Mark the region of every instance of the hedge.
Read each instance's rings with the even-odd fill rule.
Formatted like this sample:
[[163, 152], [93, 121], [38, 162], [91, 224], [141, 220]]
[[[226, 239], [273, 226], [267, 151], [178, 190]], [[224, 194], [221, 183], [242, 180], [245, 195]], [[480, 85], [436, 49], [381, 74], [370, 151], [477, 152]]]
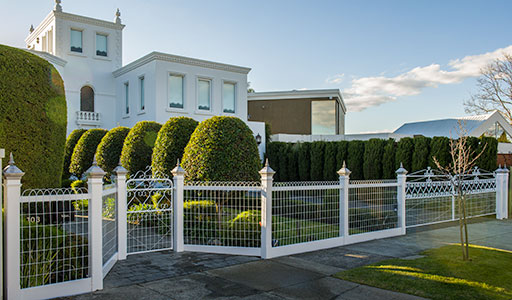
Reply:
[[200, 123], [194, 131], [184, 152], [182, 166], [186, 171], [186, 180], [217, 181], [260, 181], [260, 176], [258, 172], [261, 168], [261, 164], [257, 144], [252, 132], [246, 124], [237, 117], [215, 116]]
[[[12, 152], [17, 165], [25, 174], [22, 179], [23, 189], [38, 188], [60, 187], [64, 160], [64, 152], [66, 140], [67, 112], [63, 81], [56, 69], [47, 61], [27, 51], [6, 46], [0, 44], [0, 147], [5, 149], [7, 154]], [[3, 168], [9, 160], [5, 159]]]
[[147, 167], [151, 165], [152, 154], [156, 139], [161, 126], [159, 123], [152, 121], [141, 121], [136, 124], [129, 132], [125, 139], [121, 155], [121, 160], [122, 166], [128, 170], [129, 174], [134, 174], [140, 171], [145, 171]]
[[64, 164], [63, 168], [62, 179], [67, 181], [71, 175], [69, 171], [69, 167], [71, 163], [71, 159], [73, 152], [74, 149], [77, 143], [80, 138], [87, 130], [85, 129], [76, 129], [71, 132], [66, 141], [64, 155]]
[[316, 141], [311, 144], [311, 163], [310, 170], [311, 174], [310, 176], [312, 181], [319, 181], [323, 180], [324, 176], [323, 170], [324, 164], [324, 155], [326, 142], [320, 141]]
[[388, 139], [384, 144], [383, 148], [382, 163], [382, 178], [385, 179], [392, 179], [396, 178], [395, 160], [396, 152], [396, 142], [392, 139]]
[[382, 168], [383, 152], [383, 148], [384, 140], [374, 138], [369, 140], [366, 144], [364, 151], [363, 171], [364, 175], [364, 179], [382, 179]]
[[[451, 161], [450, 148], [450, 139], [447, 137], [433, 137], [430, 143], [429, 166], [433, 168], [437, 168], [437, 167], [434, 161], [434, 157], [436, 158], [439, 164], [443, 167], [445, 167], [449, 165]], [[478, 147], [478, 138], [477, 140], [476, 146], [472, 147], [473, 150], [476, 150], [476, 147]], [[469, 141], [471, 139], [468, 139], [468, 143]]]
[[365, 141], [353, 140], [354, 141], [349, 141], [348, 145], [347, 156], [348, 154], [347, 163], [347, 167], [351, 172], [350, 178], [356, 180], [360, 180], [364, 179], [363, 165], [364, 161]]
[[323, 179], [326, 180], [330, 181], [334, 181], [338, 179], [337, 170], [337, 165], [336, 161], [337, 157], [338, 147], [337, 143], [336, 143], [329, 142], [325, 144], [324, 158], [323, 175]]
[[423, 136], [418, 136], [413, 139], [414, 148], [412, 156], [411, 168], [409, 172], [413, 172], [425, 169], [429, 166], [429, 156], [430, 150], [429, 152], [430, 143], [431, 139]]
[[152, 168], [153, 174], [162, 174], [172, 178], [172, 171], [176, 165], [178, 159], [182, 160], [184, 150], [188, 143], [192, 134], [199, 123], [194, 119], [187, 117], [175, 117], [169, 119], [162, 127], [158, 133], [158, 134], [152, 156]]
[[287, 167], [288, 171], [288, 180], [291, 181], [299, 181], [298, 162], [298, 150], [299, 146], [297, 144], [293, 145], [292, 145], [288, 148], [289, 150], [287, 158], [287, 163], [288, 163]]
[[107, 132], [107, 130], [103, 129], [90, 129], [81, 136], [75, 147], [73, 151], [69, 172], [79, 178], [81, 178], [85, 172], [91, 167], [97, 147]]
[[[310, 160], [310, 143], [298, 143], [298, 170], [299, 180], [302, 181], [310, 181], [310, 165], [311, 167]], [[276, 171], [276, 175], [278, 175], [277, 173]]]
[[495, 138], [489, 137], [482, 137], [478, 147], [476, 153], [479, 153], [483, 151], [482, 155], [478, 158], [477, 162], [477, 166], [480, 168], [491, 172], [497, 169], [498, 165], [497, 164], [497, 152], [498, 142]]
[[397, 146], [395, 160], [395, 170], [399, 168], [401, 163], [403, 166], [408, 171], [412, 169], [412, 156], [414, 148], [413, 138], [410, 138], [406, 137], [401, 139], [397, 142]]
[[107, 173], [107, 177], [111, 176], [114, 169], [119, 165], [121, 152], [124, 144], [125, 139], [128, 134], [130, 129], [126, 127], [117, 127], [110, 130], [102, 139], [96, 150], [96, 159], [99, 167], [100, 167]]
[[340, 170], [344, 161], [346, 164], [346, 161], [348, 157], [348, 142], [346, 141], [341, 141], [336, 143], [337, 145], [336, 164], [336, 171]]

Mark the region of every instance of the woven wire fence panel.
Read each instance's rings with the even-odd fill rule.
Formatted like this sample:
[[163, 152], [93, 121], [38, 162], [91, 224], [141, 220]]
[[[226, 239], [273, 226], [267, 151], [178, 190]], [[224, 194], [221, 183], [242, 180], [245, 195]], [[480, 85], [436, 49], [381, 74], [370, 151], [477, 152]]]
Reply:
[[86, 278], [89, 272], [88, 214], [88, 202], [89, 196], [85, 190], [78, 189], [74, 191], [70, 189], [46, 189], [44, 190], [25, 190], [21, 198], [20, 209], [20, 256], [21, 288], [26, 288], [70, 281]]
[[172, 208], [173, 194], [173, 189], [172, 180], [165, 178], [135, 178], [127, 181], [127, 250], [128, 254], [170, 249], [173, 247], [173, 212]]
[[[487, 192], [485, 193], [473, 193], [465, 195], [466, 203], [466, 217], [474, 217], [487, 215], [491, 215], [496, 213], [496, 192]], [[459, 212], [457, 207], [456, 210], [456, 218], [459, 218]]]
[[306, 184], [301, 187], [293, 184], [287, 185], [282, 183], [279, 187], [273, 188], [272, 203], [272, 243], [273, 247], [277, 247], [332, 238], [340, 237], [340, 189], [339, 182], [333, 182], [332, 185], [323, 185], [315, 186]]
[[104, 194], [102, 198], [103, 203], [102, 208], [102, 225], [103, 247], [103, 264], [107, 263], [118, 251], [118, 238], [117, 234], [118, 232], [117, 228], [118, 224], [117, 213], [117, 191], [115, 188], [109, 190], [106, 195], [104, 191]]
[[260, 247], [261, 243], [261, 188], [259, 184], [250, 182], [224, 183], [191, 183], [185, 185], [184, 196], [184, 243], [188, 245], [197, 245], [243, 247], [249, 248]]
[[363, 184], [349, 184], [349, 234], [351, 235], [390, 229], [398, 227], [398, 219], [397, 190], [397, 186], [380, 186], [377, 184], [372, 184], [372, 186], [357, 186]]
[[413, 226], [431, 224], [446, 221], [452, 221], [452, 196], [441, 196], [439, 197], [411, 198], [406, 198], [406, 226]]

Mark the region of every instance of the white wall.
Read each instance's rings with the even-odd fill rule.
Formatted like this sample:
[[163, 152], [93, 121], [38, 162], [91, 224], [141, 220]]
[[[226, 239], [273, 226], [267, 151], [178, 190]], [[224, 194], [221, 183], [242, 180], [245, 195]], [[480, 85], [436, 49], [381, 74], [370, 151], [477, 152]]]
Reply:
[[258, 147], [260, 158], [262, 160], [263, 160], [266, 146], [265, 127], [265, 123], [263, 122], [254, 122], [250, 121], [246, 123], [252, 131], [255, 137], [259, 134], [261, 137], [261, 143]]

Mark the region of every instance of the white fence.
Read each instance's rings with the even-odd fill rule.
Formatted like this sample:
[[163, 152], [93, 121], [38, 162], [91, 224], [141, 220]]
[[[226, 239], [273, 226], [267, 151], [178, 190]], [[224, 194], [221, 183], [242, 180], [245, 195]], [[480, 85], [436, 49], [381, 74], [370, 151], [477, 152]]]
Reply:
[[[409, 175], [404, 168], [397, 169], [397, 179], [391, 180], [350, 181], [350, 170], [344, 167], [338, 171], [340, 181], [273, 183], [274, 172], [267, 164], [260, 172], [261, 182], [185, 182], [183, 170], [179, 165], [173, 170], [173, 180], [163, 176], [153, 177], [149, 171], [126, 180], [126, 170], [118, 166], [114, 185], [103, 186], [102, 179], [105, 173], [94, 163], [88, 171], [88, 188], [75, 190], [65, 189], [28, 190], [21, 193], [21, 179], [23, 175], [12, 160], [4, 172], [6, 247], [6, 294], [8, 299], [36, 299], [57, 297], [94, 291], [103, 288], [103, 279], [118, 260], [125, 259], [128, 254], [172, 249], [177, 252], [190, 251], [258, 256], [268, 258], [294, 254], [405, 234], [405, 228], [453, 220], [458, 217], [454, 204], [456, 195], [445, 178], [432, 176], [430, 170]], [[501, 168], [492, 173], [475, 173], [464, 180], [463, 187], [467, 193], [470, 216], [496, 214], [498, 218], [506, 218], [507, 201], [508, 171]]]

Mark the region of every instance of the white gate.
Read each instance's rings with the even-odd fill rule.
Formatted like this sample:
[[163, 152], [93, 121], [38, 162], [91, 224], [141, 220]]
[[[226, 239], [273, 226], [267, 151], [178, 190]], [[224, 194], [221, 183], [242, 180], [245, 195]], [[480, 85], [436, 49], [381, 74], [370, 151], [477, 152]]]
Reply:
[[173, 248], [173, 180], [163, 176], [154, 177], [150, 167], [144, 172], [139, 172], [127, 181], [127, 254], [132, 254], [146, 252], [165, 250]]

